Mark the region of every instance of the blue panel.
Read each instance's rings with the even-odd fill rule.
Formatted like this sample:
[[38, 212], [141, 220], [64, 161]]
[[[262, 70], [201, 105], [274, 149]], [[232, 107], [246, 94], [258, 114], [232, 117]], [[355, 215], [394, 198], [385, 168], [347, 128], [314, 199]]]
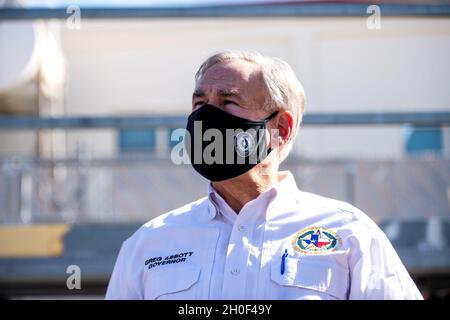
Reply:
[[432, 127], [423, 127], [419, 128], [412, 128], [406, 138], [406, 149], [409, 155], [418, 155], [426, 153], [442, 154], [442, 133], [440, 128]]
[[154, 152], [156, 143], [155, 136], [155, 130], [151, 129], [141, 130], [133, 130], [128, 129], [124, 130], [119, 130], [119, 148], [121, 153], [133, 152], [140, 153], [149, 153]]

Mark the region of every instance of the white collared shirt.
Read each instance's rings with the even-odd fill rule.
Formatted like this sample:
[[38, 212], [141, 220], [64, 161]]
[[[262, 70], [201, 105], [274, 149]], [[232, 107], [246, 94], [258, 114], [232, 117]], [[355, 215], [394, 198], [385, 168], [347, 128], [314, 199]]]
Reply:
[[364, 213], [347, 203], [319, 196], [299, 190], [291, 173], [281, 172], [278, 183], [248, 203], [236, 214], [220, 196], [210, 184], [209, 196], [158, 217], [145, 224], [122, 245], [107, 291], [106, 299], [274, 299], [422, 299], [421, 295], [386, 236]]

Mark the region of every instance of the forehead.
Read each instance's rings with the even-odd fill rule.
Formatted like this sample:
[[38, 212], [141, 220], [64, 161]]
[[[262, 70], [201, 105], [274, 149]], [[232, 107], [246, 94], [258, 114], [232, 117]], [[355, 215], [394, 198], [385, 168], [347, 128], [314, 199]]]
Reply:
[[204, 91], [223, 89], [236, 89], [243, 93], [259, 93], [263, 88], [263, 80], [260, 67], [257, 65], [246, 61], [238, 60], [234, 60], [228, 62], [218, 63], [207, 69], [203, 76], [196, 82], [196, 89]]

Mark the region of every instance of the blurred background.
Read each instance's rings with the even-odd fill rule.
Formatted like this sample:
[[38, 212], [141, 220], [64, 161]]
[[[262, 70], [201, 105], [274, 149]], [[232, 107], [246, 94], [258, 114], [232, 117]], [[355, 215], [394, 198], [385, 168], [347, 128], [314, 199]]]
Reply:
[[253, 50], [283, 59], [290, 64], [305, 87], [307, 102], [303, 125], [293, 151], [282, 167], [292, 171], [301, 190], [350, 202], [368, 214], [387, 234], [426, 299], [449, 299], [450, 292], [450, 1], [401, 0], [395, 1], [310, 1], [226, 0], [40, 1], [0, 0], [0, 298], [103, 298], [120, 245], [143, 223], [163, 213], [206, 195], [207, 183], [187, 165], [174, 165], [170, 159], [171, 148], [179, 142], [169, 139], [173, 130], [184, 127], [189, 112], [196, 70], [209, 55], [225, 49]]

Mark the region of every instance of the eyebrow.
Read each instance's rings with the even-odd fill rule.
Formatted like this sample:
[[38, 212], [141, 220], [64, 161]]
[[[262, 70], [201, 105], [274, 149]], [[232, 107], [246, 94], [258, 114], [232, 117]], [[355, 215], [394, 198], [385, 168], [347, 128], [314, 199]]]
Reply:
[[[224, 98], [234, 98], [239, 101], [242, 101], [243, 99], [238, 89], [218, 89], [217, 94], [219, 97]], [[196, 89], [193, 94], [193, 98], [197, 98], [206, 97], [205, 92], [199, 89]]]

